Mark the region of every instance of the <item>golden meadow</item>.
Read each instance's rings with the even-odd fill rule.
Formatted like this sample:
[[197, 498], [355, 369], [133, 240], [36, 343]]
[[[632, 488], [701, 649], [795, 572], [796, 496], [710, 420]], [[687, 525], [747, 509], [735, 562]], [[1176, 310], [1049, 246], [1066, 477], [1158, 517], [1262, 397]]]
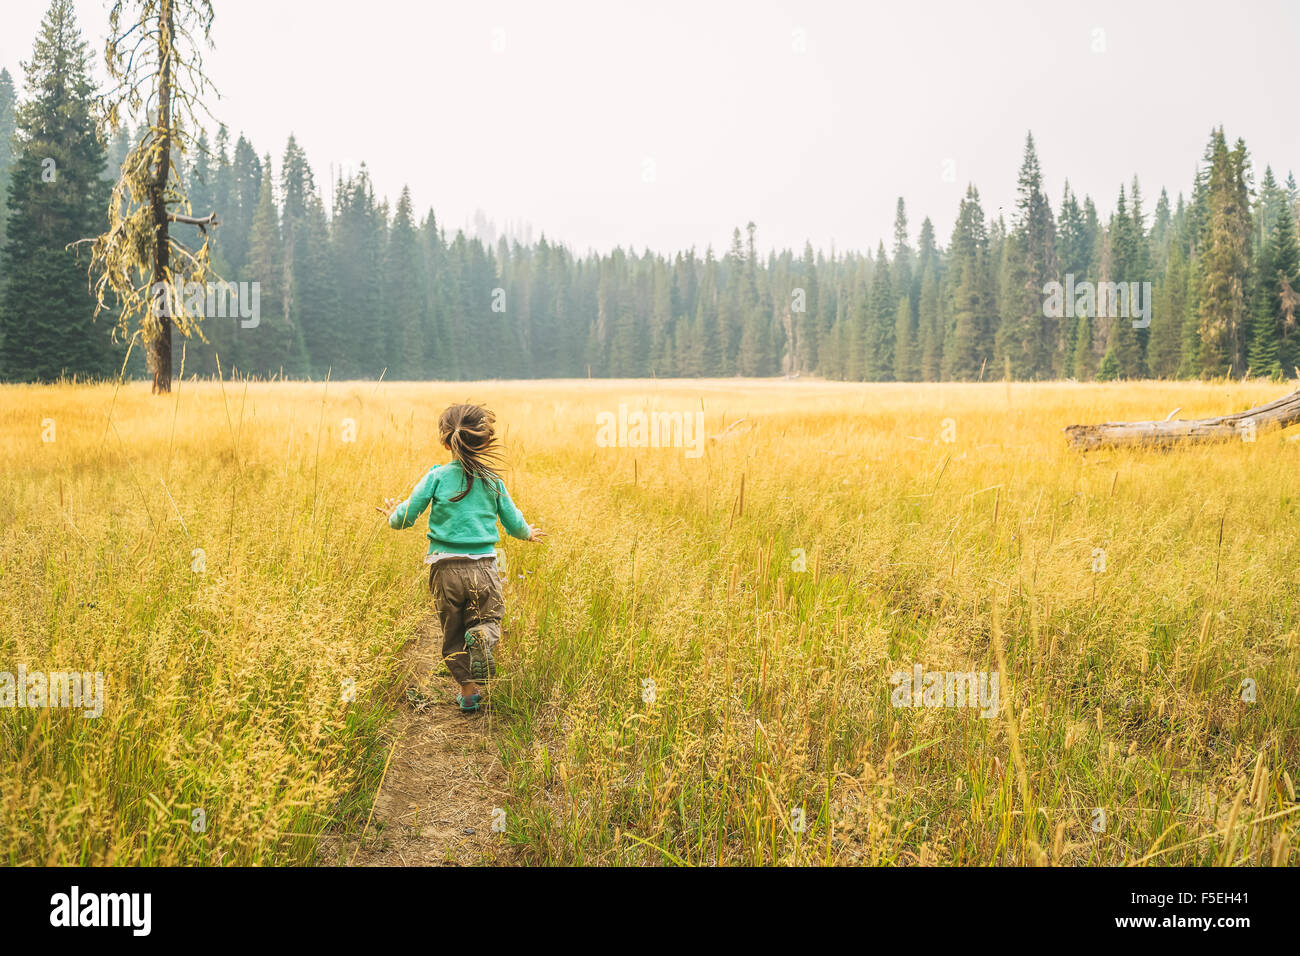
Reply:
[[[856, 385], [781, 381], [220, 384], [189, 379], [159, 399], [142, 384], [1, 386], [0, 669], [103, 671], [104, 712], [95, 720], [68, 709], [0, 708], [0, 840], [8, 864], [310, 864], [323, 840], [361, 833], [392, 742], [386, 726], [403, 701], [401, 652], [429, 611], [421, 530], [390, 532], [374, 507], [442, 460], [434, 423], [446, 403], [473, 399], [494, 408], [509, 451], [509, 488], [528, 519], [552, 534], [545, 546], [505, 541], [507, 615], [489, 721], [511, 787], [503, 842], [521, 862], [663, 864], [1300, 864], [1297, 740], [1300, 721], [1299, 444], [1274, 431], [1249, 442], [1168, 452], [1073, 453], [1060, 429], [1076, 422], [1225, 414], [1280, 395], [1286, 387], [1261, 383]], [[991, 720], [974, 708], [895, 708], [890, 676], [914, 669], [998, 673], [1001, 705]], [[619, 407], [705, 415], [707, 439], [698, 458], [679, 448], [600, 447], [596, 420]]]

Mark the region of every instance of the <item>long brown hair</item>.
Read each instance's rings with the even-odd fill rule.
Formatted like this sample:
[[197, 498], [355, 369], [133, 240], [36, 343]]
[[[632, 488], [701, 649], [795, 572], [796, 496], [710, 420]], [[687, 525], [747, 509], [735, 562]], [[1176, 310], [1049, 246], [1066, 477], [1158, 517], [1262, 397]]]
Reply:
[[456, 502], [462, 500], [472, 489], [475, 478], [483, 479], [493, 488], [500, 479], [499, 471], [503, 466], [501, 448], [494, 431], [495, 416], [490, 410], [474, 404], [459, 404], [448, 407], [442, 414], [439, 421], [439, 431], [442, 442], [447, 445], [466, 475], [466, 485], [463, 491], [449, 500]]

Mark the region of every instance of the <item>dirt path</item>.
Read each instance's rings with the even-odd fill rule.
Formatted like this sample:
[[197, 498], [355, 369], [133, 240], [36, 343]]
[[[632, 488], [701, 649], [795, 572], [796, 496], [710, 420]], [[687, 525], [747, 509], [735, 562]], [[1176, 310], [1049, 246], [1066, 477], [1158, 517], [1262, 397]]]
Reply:
[[494, 808], [506, 805], [505, 774], [492, 739], [490, 714], [463, 715], [456, 705], [450, 679], [436, 673], [440, 636], [432, 615], [421, 624], [419, 635], [403, 649], [407, 672], [402, 689], [415, 683], [427, 689], [432, 702], [419, 711], [404, 701], [388, 732], [397, 742], [375, 802], [372, 818], [359, 846], [355, 835], [328, 840], [320, 852], [323, 864], [367, 866], [413, 866], [499, 864], [512, 862], [513, 853], [492, 829]]

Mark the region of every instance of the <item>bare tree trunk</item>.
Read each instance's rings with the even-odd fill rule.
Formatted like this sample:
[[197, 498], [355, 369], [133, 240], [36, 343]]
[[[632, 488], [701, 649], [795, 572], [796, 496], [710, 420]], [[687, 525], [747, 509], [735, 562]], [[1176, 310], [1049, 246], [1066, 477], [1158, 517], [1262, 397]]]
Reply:
[[[157, 126], [160, 131], [159, 156], [149, 193], [155, 234], [151, 290], [157, 290], [166, 280], [170, 266], [169, 223], [165, 200], [170, 168], [171, 134], [171, 116], [170, 101], [173, 63], [173, 15], [172, 0], [161, 0], [159, 43], [160, 64]], [[148, 364], [153, 376], [152, 392], [157, 394], [170, 392], [172, 376], [172, 321], [169, 309], [159, 317], [160, 328], [149, 349]]]
[[1252, 440], [1257, 432], [1266, 428], [1285, 428], [1300, 421], [1300, 389], [1272, 402], [1230, 415], [1198, 420], [1169, 420], [1068, 426], [1065, 431], [1072, 447], [1083, 451], [1106, 447], [1165, 447], [1177, 444], [1189, 444], [1233, 440]]

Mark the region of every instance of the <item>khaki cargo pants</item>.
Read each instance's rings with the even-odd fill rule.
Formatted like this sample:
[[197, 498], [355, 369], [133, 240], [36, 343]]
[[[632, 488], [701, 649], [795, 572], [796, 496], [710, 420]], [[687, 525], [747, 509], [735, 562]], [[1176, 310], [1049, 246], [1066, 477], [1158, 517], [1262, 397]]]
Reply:
[[429, 583], [443, 635], [441, 654], [454, 679], [462, 685], [471, 682], [468, 654], [464, 641], [465, 633], [472, 628], [484, 636], [486, 648], [493, 650], [499, 639], [504, 607], [501, 585], [495, 559], [445, 558], [431, 564]]

